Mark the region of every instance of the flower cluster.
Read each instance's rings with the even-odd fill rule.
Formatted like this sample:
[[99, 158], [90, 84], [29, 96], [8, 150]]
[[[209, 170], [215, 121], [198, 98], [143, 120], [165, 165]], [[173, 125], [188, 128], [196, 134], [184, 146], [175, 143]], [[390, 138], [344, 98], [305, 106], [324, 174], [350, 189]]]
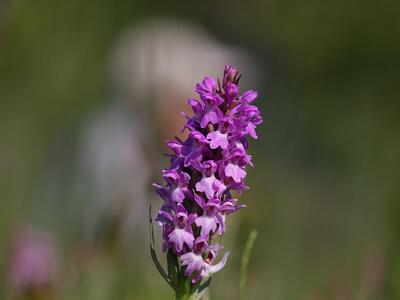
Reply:
[[247, 188], [244, 183], [247, 165], [252, 165], [250, 156], [246, 151], [248, 147], [247, 136], [257, 139], [255, 127], [263, 122], [258, 108], [251, 103], [257, 98], [257, 92], [250, 90], [239, 96], [238, 84], [240, 77], [237, 69], [226, 65], [222, 82], [210, 77], [205, 77], [202, 82], [196, 85], [196, 90], [201, 100], [189, 99], [188, 103], [194, 112], [193, 116], [187, 118], [184, 129], [188, 129], [189, 133], [185, 141], [176, 138], [167, 142], [168, 147], [173, 151], [170, 155], [170, 167], [163, 170], [163, 177], [166, 182], [165, 186], [154, 184], [156, 191], [165, 202], [159, 211], [157, 219], [163, 230], [163, 251], [171, 249], [179, 259], [181, 265], [185, 267], [185, 275], [192, 277], [194, 283], [218, 271], [224, 267], [228, 254], [227, 252], [221, 261], [215, 265], [215, 259], [222, 245], [213, 241], [214, 236], [221, 236], [225, 231], [225, 220], [227, 215], [245, 206], [238, 204], [232, 193], [233, 191], [240, 192]]

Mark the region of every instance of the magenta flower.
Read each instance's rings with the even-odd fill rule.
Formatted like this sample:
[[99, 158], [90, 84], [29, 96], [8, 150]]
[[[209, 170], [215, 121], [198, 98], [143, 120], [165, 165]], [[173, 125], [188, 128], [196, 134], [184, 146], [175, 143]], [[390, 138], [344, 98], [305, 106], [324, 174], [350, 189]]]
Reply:
[[178, 203], [177, 208], [176, 214], [174, 218], [174, 224], [175, 228], [168, 236], [168, 242], [173, 248], [176, 253], [182, 252], [184, 244], [190, 248], [193, 246], [194, 237], [191, 226], [193, 221], [196, 217], [195, 214], [189, 216], [186, 210], [182, 204]]
[[[193, 277], [192, 282], [195, 283], [199, 282], [203, 278], [207, 277], [211, 274], [213, 274], [221, 270], [225, 266], [226, 262], [229, 252], [227, 252], [219, 263], [214, 264], [215, 257], [219, 249], [218, 245], [217, 247], [209, 246], [206, 240], [203, 236], [198, 237], [193, 246], [192, 252], [185, 253], [180, 258], [182, 265], [186, 267], [185, 271], [185, 275], [189, 277], [192, 273], [197, 275]], [[203, 255], [206, 251], [208, 252], [204, 259]]]
[[209, 144], [211, 149], [216, 149], [219, 147], [222, 149], [227, 149], [229, 143], [228, 140], [228, 134], [226, 133], [220, 133], [222, 132], [218, 130], [213, 132], [208, 133], [207, 138], [208, 141], [209, 139], [210, 144]]
[[29, 293], [34, 293], [40, 290], [48, 288], [55, 284], [58, 262], [55, 241], [46, 233], [32, 230], [31, 228], [25, 228], [16, 235], [12, 250], [13, 252], [10, 261], [9, 278], [15, 290], [20, 294]]
[[204, 192], [208, 199], [212, 199], [215, 195], [219, 196], [227, 189], [223, 182], [217, 179], [214, 174], [217, 168], [217, 164], [213, 161], [207, 161], [203, 163], [202, 169], [203, 175], [201, 180], [196, 183], [195, 188], [197, 192]]
[[204, 282], [225, 266], [228, 253], [223, 256], [222, 260], [216, 263], [216, 257], [222, 245], [212, 242], [215, 234], [224, 235], [226, 216], [244, 207], [238, 204], [231, 194], [232, 190], [241, 192], [247, 188], [244, 183], [247, 165], [252, 165], [251, 156], [247, 154], [247, 136], [257, 139], [256, 128], [262, 121], [259, 109], [251, 103], [257, 98], [257, 91], [246, 91], [240, 97], [238, 84], [240, 77], [236, 68], [226, 65], [222, 82], [206, 76], [195, 88], [201, 100], [189, 99], [188, 103], [192, 108], [194, 115], [188, 117], [184, 127], [189, 131], [187, 139], [183, 141], [177, 138], [166, 142], [171, 151], [170, 158], [170, 167], [162, 171], [166, 185], [154, 184], [157, 192], [165, 202], [158, 213], [157, 220], [163, 230], [163, 250], [168, 252], [169, 273], [167, 276], [158, 262], [156, 266], [178, 294], [182, 293], [182, 289], [189, 281], [190, 287], [188, 292], [191, 296], [203, 281]]

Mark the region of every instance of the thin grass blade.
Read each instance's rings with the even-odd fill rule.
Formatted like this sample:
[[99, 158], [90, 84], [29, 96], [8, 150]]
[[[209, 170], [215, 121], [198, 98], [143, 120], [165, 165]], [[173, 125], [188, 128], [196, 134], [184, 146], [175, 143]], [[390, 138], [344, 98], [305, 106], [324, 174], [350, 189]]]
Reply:
[[248, 266], [251, 255], [252, 250], [258, 234], [257, 230], [252, 229], [250, 233], [246, 243], [245, 246], [241, 261], [240, 279], [239, 292], [239, 298], [240, 300], [244, 300], [245, 298], [245, 293], [247, 281], [248, 270]]

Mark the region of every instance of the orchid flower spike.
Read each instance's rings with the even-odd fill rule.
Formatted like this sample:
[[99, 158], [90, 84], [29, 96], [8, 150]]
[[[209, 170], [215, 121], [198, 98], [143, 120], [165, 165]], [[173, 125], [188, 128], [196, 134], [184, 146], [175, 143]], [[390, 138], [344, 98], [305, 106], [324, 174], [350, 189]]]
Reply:
[[[189, 131], [186, 140], [175, 139], [167, 141], [167, 145], [171, 150], [169, 168], [162, 170], [165, 185], [154, 184], [155, 189], [164, 201], [156, 219], [163, 230], [163, 251], [168, 253], [168, 274], [164, 271], [160, 271], [176, 292], [176, 299], [199, 299], [200, 291], [208, 287], [210, 277], [225, 266], [229, 252], [225, 252], [222, 259], [217, 259], [218, 252], [222, 249], [222, 245], [215, 241], [214, 236], [222, 236], [226, 229], [225, 223], [227, 215], [246, 206], [238, 204], [232, 196], [232, 191], [241, 192], [247, 188], [243, 182], [247, 174], [246, 169], [248, 165], [252, 166], [251, 156], [247, 154], [247, 136], [257, 139], [256, 128], [262, 121], [260, 110], [252, 103], [258, 96], [257, 92], [250, 90], [240, 95], [238, 86], [240, 77], [238, 70], [227, 64], [221, 81], [207, 76], [194, 88], [200, 99], [189, 99], [188, 103], [193, 111], [193, 115], [186, 118], [185, 129]], [[155, 265], [160, 268], [158, 260]]]

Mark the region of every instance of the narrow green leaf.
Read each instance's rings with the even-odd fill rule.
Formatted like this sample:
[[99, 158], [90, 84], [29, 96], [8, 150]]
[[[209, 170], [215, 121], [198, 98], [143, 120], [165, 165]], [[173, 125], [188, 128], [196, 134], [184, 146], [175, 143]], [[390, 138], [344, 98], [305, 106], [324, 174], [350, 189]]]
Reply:
[[176, 290], [179, 284], [179, 266], [177, 257], [175, 253], [170, 249], [169, 249], [167, 253], [168, 271], [168, 276], [170, 279], [171, 283], [174, 287]]
[[160, 263], [157, 257], [155, 249], [154, 235], [154, 231], [152, 218], [151, 213], [151, 206], [150, 204], [149, 213], [149, 221], [150, 241], [150, 251], [151, 257], [153, 262], [160, 274], [171, 287], [175, 290], [177, 289], [172, 285], [172, 284], [170, 279]]
[[253, 246], [257, 237], [257, 231], [253, 229], [250, 233], [246, 243], [245, 246], [241, 261], [240, 281], [239, 290], [239, 298], [240, 300], [244, 300], [245, 298], [245, 290], [247, 282], [247, 280], [248, 266]]

